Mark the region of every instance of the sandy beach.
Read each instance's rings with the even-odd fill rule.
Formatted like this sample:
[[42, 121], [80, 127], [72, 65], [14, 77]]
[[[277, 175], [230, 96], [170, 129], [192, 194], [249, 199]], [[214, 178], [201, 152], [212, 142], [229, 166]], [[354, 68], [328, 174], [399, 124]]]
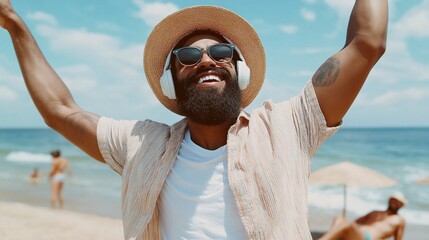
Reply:
[[44, 240], [114, 240], [123, 239], [122, 222], [120, 219], [107, 218], [89, 214], [73, 212], [66, 210], [53, 210], [48, 208], [36, 207], [21, 203], [9, 202], [0, 202], [0, 239], [5, 240], [31, 240], [33, 239]]
[[[114, 240], [123, 239], [122, 224], [121, 219], [108, 218], [90, 214], [74, 212], [67, 210], [54, 210], [43, 207], [37, 207], [22, 203], [10, 202], [0, 202], [0, 239], [5, 240], [25, 240], [29, 239], [50, 240], [77, 240]], [[314, 233], [326, 231], [329, 227], [334, 214], [318, 209], [310, 209], [310, 227]], [[420, 225], [407, 225], [404, 240], [425, 240], [429, 234], [429, 227]], [[352, 219], [356, 216], [348, 216]]]
[[[0, 129], [0, 240], [50, 240], [123, 239], [121, 218], [121, 177], [107, 166], [93, 160], [58, 134], [49, 129]], [[427, 240], [429, 235], [429, 186], [413, 184], [418, 179], [429, 176], [429, 170], [428, 129], [342, 129], [337, 135], [320, 148], [312, 163], [314, 170], [332, 164], [343, 159], [348, 159], [381, 172], [397, 180], [399, 184], [393, 188], [359, 189], [349, 188], [347, 194], [347, 218], [351, 220], [372, 210], [385, 210], [387, 197], [394, 191], [402, 191], [409, 201], [409, 205], [398, 213], [406, 218], [405, 240]], [[333, 186], [320, 187], [309, 186], [309, 218], [310, 229], [314, 232], [324, 232], [329, 229], [333, 218], [341, 213], [344, 198], [343, 189]], [[51, 166], [51, 158], [49, 153], [53, 146], [58, 146], [70, 161], [73, 169], [73, 175], [67, 178], [64, 190], [65, 210], [53, 210], [49, 209], [50, 185], [47, 177]], [[41, 171], [42, 177], [38, 184], [29, 184], [28, 176], [36, 166]]]

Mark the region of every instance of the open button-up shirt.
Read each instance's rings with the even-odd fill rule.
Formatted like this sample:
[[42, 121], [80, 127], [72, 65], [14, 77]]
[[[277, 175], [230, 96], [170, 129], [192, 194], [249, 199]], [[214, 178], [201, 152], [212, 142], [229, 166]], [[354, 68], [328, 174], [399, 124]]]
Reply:
[[[242, 111], [235, 124], [229, 129], [227, 141], [229, 182], [242, 221], [249, 239], [271, 239], [286, 240], [311, 239], [308, 223], [307, 193], [310, 170], [310, 160], [322, 142], [335, 132], [337, 127], [329, 128], [320, 109], [313, 87], [310, 81], [300, 94], [287, 101], [276, 104], [266, 100], [261, 108], [254, 109], [250, 115]], [[102, 117], [99, 121], [97, 129], [97, 137], [100, 150], [107, 164], [122, 176], [122, 209], [125, 240], [153, 240], [162, 239], [159, 223], [159, 206], [157, 201], [165, 181], [175, 162], [187, 125], [186, 118], [171, 126], [151, 121], [119, 121]]]

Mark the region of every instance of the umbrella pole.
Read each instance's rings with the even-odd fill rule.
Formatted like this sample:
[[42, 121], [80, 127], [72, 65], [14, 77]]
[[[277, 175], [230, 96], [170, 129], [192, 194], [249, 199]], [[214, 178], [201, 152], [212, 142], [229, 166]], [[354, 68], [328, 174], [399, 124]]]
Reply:
[[343, 206], [344, 204], [343, 212], [342, 214], [343, 218], [346, 218], [346, 211], [347, 203], [346, 205], [347, 199], [347, 188], [345, 183], [343, 186], [343, 198], [344, 202]]

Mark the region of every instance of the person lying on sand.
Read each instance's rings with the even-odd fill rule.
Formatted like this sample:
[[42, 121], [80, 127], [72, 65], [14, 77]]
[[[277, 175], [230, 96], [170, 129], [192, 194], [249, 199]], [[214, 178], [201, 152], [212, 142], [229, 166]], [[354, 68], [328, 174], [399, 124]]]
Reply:
[[392, 237], [396, 240], [402, 240], [405, 228], [405, 222], [404, 218], [398, 215], [398, 210], [407, 204], [407, 202], [402, 193], [398, 192], [390, 196], [387, 210], [383, 211], [373, 211], [362, 217], [361, 217], [354, 221], [349, 221], [342, 217], [335, 218], [331, 229], [324, 235], [319, 240], [332, 240], [336, 239], [351, 240], [361, 240], [384, 239]]

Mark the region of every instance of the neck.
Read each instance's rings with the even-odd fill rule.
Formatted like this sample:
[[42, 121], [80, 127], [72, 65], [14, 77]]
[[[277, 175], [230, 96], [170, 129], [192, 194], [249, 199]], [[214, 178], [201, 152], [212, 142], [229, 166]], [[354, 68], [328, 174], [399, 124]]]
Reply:
[[227, 136], [229, 128], [234, 124], [234, 120], [229, 121], [216, 125], [205, 125], [194, 122], [188, 118], [187, 123], [190, 133], [192, 141], [196, 144], [203, 148], [210, 150], [214, 150], [227, 144]]
[[391, 209], [390, 207], [385, 211], [390, 215], [392, 215], [397, 214], [399, 209], [394, 210], [396, 209]]

